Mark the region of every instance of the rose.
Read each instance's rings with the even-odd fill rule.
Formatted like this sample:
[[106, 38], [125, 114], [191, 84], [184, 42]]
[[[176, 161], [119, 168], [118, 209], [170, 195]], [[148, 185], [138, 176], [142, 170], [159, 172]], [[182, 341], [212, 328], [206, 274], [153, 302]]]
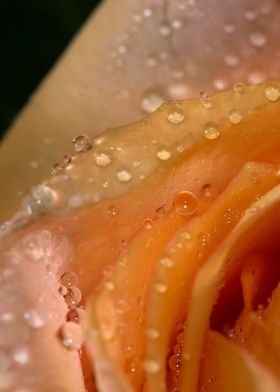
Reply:
[[[280, 83], [274, 82], [253, 87], [235, 86], [234, 90], [201, 100], [177, 102], [164, 105], [143, 122], [104, 133], [92, 145], [86, 137], [75, 139], [76, 149], [88, 151], [78, 153], [65, 168], [43, 185], [33, 188], [22, 204], [34, 219], [40, 213], [48, 214], [46, 218], [6, 238], [2, 245], [2, 296], [1, 353], [6, 365], [1, 382], [7, 388], [22, 386], [28, 377], [46, 388], [64, 388], [77, 391], [84, 389], [80, 366], [81, 362], [89, 391], [93, 388], [87, 354], [95, 371], [97, 389], [101, 391], [139, 391], [144, 382], [146, 390], [202, 390], [209, 387], [215, 390], [235, 390], [240, 386], [245, 390], [279, 390], [277, 323], [279, 267], [277, 261], [278, 246], [279, 176], [278, 154], [280, 142], [278, 128]], [[85, 341], [81, 361], [77, 353], [82, 343], [81, 324], [85, 329]], [[51, 379], [50, 357], [59, 377]], [[17, 367], [11, 366], [12, 357]], [[81, 312], [86, 305], [85, 317]]]

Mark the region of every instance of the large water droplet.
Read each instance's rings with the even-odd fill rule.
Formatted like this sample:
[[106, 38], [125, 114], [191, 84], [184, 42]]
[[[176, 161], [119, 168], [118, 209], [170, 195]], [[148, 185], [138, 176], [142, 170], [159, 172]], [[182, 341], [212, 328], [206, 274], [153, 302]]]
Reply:
[[173, 206], [174, 204], [174, 208], [181, 216], [185, 216], [192, 215], [196, 210], [198, 205], [198, 201], [197, 198], [194, 193], [187, 191], [183, 191], [178, 194], [174, 199]]
[[77, 286], [78, 284], [78, 278], [76, 274], [72, 272], [68, 272], [68, 271], [61, 275], [60, 281], [62, 285], [68, 287], [66, 288], [71, 288], [73, 286]]
[[78, 350], [81, 348], [83, 341], [83, 336], [81, 327], [77, 323], [69, 321], [63, 324], [59, 331], [59, 337], [64, 347], [65, 347], [70, 350]]

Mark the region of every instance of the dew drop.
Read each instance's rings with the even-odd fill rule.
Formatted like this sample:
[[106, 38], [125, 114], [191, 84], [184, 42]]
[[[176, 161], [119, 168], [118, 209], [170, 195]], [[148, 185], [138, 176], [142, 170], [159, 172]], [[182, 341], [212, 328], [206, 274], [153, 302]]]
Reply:
[[25, 347], [18, 347], [13, 353], [13, 357], [15, 362], [21, 365], [24, 365], [28, 363], [30, 359], [30, 355], [29, 350]]
[[64, 171], [64, 165], [63, 165], [60, 163], [55, 163], [52, 167], [51, 171], [51, 175], [58, 175], [63, 173]]
[[260, 32], [261, 31], [256, 31], [251, 34], [249, 38], [251, 43], [256, 47], [262, 47], [266, 45], [267, 39], [264, 33]]
[[67, 287], [63, 286], [60, 286], [58, 289], [59, 294], [63, 296], [65, 296], [66, 295], [68, 290]]
[[176, 196], [173, 203], [174, 208], [179, 215], [184, 216], [188, 216], [193, 214], [196, 210], [198, 205], [198, 201], [197, 198], [194, 193], [187, 191], [183, 191], [176, 195]]
[[104, 287], [109, 291], [114, 291], [115, 289], [115, 284], [111, 281], [108, 281], [104, 282]]
[[45, 321], [41, 314], [39, 314], [36, 310], [32, 310], [24, 313], [23, 317], [26, 322], [31, 328], [38, 329], [42, 328], [45, 324]]
[[92, 140], [89, 136], [85, 135], [79, 135], [73, 139], [73, 147], [76, 152], [84, 152], [89, 150], [92, 146]]
[[111, 159], [108, 154], [102, 153], [95, 153], [94, 156], [94, 160], [97, 165], [101, 167], [105, 167], [109, 165], [111, 163]]
[[164, 149], [163, 149], [159, 151], [158, 151], [156, 155], [158, 159], [163, 160], [161, 161], [165, 161], [169, 159], [170, 159], [171, 155], [172, 154], [168, 151]]
[[53, 191], [47, 186], [42, 184], [42, 185], [35, 186], [31, 188], [28, 194], [23, 198], [22, 203], [22, 207], [27, 210], [27, 211], [30, 215], [33, 212], [43, 212], [49, 209], [53, 206], [55, 199], [55, 195]]
[[178, 108], [170, 111], [167, 116], [169, 122], [173, 124], [179, 124], [184, 121], [185, 117], [183, 110]]
[[143, 16], [147, 18], [150, 18], [153, 14], [153, 12], [151, 8], [145, 8], [143, 11]]
[[235, 93], [240, 94], [244, 93], [245, 89], [245, 85], [241, 82], [238, 82], [234, 84], [233, 89]]
[[154, 224], [153, 220], [148, 218], [147, 218], [144, 223], [146, 229], [151, 230], [153, 228]]
[[61, 275], [60, 282], [62, 285], [68, 287], [66, 288], [71, 288], [73, 285], [74, 287], [78, 285], [78, 278], [76, 274], [72, 272], [67, 272], [69, 271], [65, 272]]
[[76, 287], [71, 286], [72, 287], [68, 288], [67, 294], [64, 297], [64, 299], [68, 307], [70, 307], [75, 306], [79, 304], [82, 298], [82, 295], [80, 289]]
[[63, 158], [63, 162], [65, 166], [69, 165], [71, 163], [72, 159], [70, 155], [65, 155]]
[[59, 331], [59, 335], [58, 335], [64, 347], [70, 350], [78, 350], [81, 348], [83, 341], [83, 336], [81, 327], [76, 323], [74, 322], [69, 321], [69, 322], [64, 323], [61, 327]]
[[159, 294], [163, 294], [166, 293], [167, 289], [167, 286], [165, 284], [161, 283], [155, 283], [154, 287], [156, 292]]
[[164, 258], [161, 258], [160, 262], [161, 266], [168, 269], [173, 267], [174, 266], [174, 262], [171, 258], [167, 257], [162, 257]]
[[266, 87], [264, 92], [265, 96], [269, 101], [274, 102], [278, 100], [280, 96], [280, 89], [276, 87], [272, 86], [267, 86], [269, 87]]
[[233, 124], [238, 124], [242, 121], [243, 117], [243, 115], [241, 111], [236, 109], [235, 109], [231, 111], [230, 110], [229, 117], [229, 121]]
[[159, 372], [160, 368], [160, 367], [159, 363], [155, 361], [150, 359], [147, 359], [143, 361], [143, 367], [146, 372], [150, 374], [155, 374]]
[[66, 320], [69, 321], [77, 323], [80, 323], [83, 317], [84, 310], [74, 307], [68, 311], [68, 312], [66, 316]]
[[162, 23], [159, 27], [159, 32], [161, 36], [166, 37], [170, 35], [171, 31], [170, 25], [167, 23]]
[[160, 92], [155, 91], [151, 91], [144, 95], [144, 96], [141, 102], [141, 107], [145, 113], [151, 113], [153, 112], [157, 109], [163, 104], [165, 100], [163, 96]]
[[175, 354], [171, 356], [168, 361], [168, 365], [170, 369], [174, 371], [179, 369], [180, 363], [179, 355], [177, 354]]
[[131, 180], [132, 176], [132, 175], [129, 171], [125, 170], [122, 170], [117, 173], [117, 177], [120, 182], [129, 182]]
[[207, 123], [203, 130], [203, 135], [206, 139], [210, 140], [214, 140], [218, 138], [220, 135], [220, 133], [218, 129], [217, 124], [213, 123], [209, 123], [208, 125]]
[[145, 331], [146, 338], [147, 337], [151, 339], [158, 339], [160, 334], [158, 330], [153, 328], [147, 328]]

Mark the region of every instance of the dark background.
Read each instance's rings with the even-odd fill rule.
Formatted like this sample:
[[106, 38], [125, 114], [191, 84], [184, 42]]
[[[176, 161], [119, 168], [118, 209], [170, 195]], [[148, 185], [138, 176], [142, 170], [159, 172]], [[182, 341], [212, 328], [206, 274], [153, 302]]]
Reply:
[[60, 54], [94, 8], [101, 1], [95, 0], [9, 0], [0, 2], [0, 49], [1, 56], [0, 75], [0, 138], [8, 127], [18, 112], [42, 78], [54, 63]]

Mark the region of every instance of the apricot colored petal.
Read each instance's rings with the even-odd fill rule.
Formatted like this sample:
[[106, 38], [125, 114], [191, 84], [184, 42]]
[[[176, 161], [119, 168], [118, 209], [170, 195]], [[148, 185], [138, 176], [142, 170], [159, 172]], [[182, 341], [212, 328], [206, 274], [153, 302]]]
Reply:
[[[148, 375], [148, 380], [151, 390], [157, 390], [159, 384], [162, 391], [166, 388], [165, 382], [166, 376], [165, 364], [170, 343], [174, 340], [174, 330], [178, 321], [183, 322], [186, 315], [186, 304], [188, 305], [193, 279], [200, 266], [206, 261], [209, 256], [217, 247], [223, 239], [235, 226], [244, 212], [255, 200], [256, 195], [263, 195], [280, 182], [276, 176], [277, 166], [260, 163], [247, 163], [219, 197], [213, 203], [209, 209], [199, 217], [195, 218], [174, 236], [167, 246], [161, 257], [171, 257], [174, 266], [167, 270], [158, 265], [157, 271], [150, 285], [147, 312], [147, 324], [160, 331], [160, 339], [148, 341], [146, 356], [159, 364], [160, 370], [157, 374]], [[161, 282], [167, 289], [165, 295], [159, 295], [154, 289], [155, 282]], [[253, 180], [258, 177], [258, 181]]]
[[280, 385], [276, 378], [270, 372], [267, 368], [266, 368], [251, 355], [218, 333], [213, 331], [209, 331], [206, 336], [205, 349], [205, 358], [202, 362], [202, 370], [200, 386], [202, 392], [206, 387], [208, 392], [225, 392], [223, 391], [232, 392], [238, 391], [243, 392], [254, 392], [279, 391]]
[[251, 206], [234, 229], [217, 250], [209, 258], [207, 262], [200, 269], [195, 279], [192, 291], [184, 343], [185, 360], [183, 353], [181, 387], [191, 392], [196, 390], [198, 378], [198, 369], [202, 348], [212, 309], [218, 295], [219, 290], [227, 273], [228, 268], [233, 265], [242, 251], [248, 252], [261, 238], [263, 247], [268, 239], [267, 231], [275, 227], [279, 219], [280, 186], [276, 186], [258, 201]]
[[[64, 146], [76, 135], [84, 132], [94, 135], [102, 130], [141, 118], [144, 112], [141, 106], [142, 100], [154, 94], [156, 101], [194, 97], [203, 89], [211, 94], [216, 90], [227, 88], [236, 81], [255, 83], [279, 77], [278, 61], [279, 5], [278, 0], [252, 0], [224, 1], [220, 4], [207, 0], [182, 3], [175, 1], [145, 0], [140, 3], [126, 0], [107, 0], [90, 18], [58, 63], [32, 98], [15, 123], [1, 148], [0, 169], [0, 181], [3, 185], [1, 193], [1, 220], [8, 217], [18, 207], [19, 199], [18, 192], [29, 188], [48, 174], [50, 166], [61, 159], [66, 150]], [[37, 170], [31, 169], [34, 162], [38, 164]]]
[[[135, 390], [139, 390], [144, 381], [143, 374], [143, 356], [147, 337], [157, 339], [158, 332], [148, 328], [145, 319], [147, 296], [146, 290], [154, 271], [156, 265], [166, 243], [176, 230], [185, 223], [185, 218], [175, 213], [171, 213], [153, 222], [149, 220], [147, 224], [127, 245], [119, 258], [115, 269], [106, 279], [89, 304], [87, 323], [87, 333], [90, 339], [92, 329], [98, 331], [99, 340], [103, 340], [103, 347], [114, 366], [118, 368], [120, 373], [134, 386]], [[93, 350], [94, 364], [97, 364], [96, 371], [98, 379], [98, 364], [105, 354], [97, 353]], [[169, 267], [169, 259], [162, 262]]]

